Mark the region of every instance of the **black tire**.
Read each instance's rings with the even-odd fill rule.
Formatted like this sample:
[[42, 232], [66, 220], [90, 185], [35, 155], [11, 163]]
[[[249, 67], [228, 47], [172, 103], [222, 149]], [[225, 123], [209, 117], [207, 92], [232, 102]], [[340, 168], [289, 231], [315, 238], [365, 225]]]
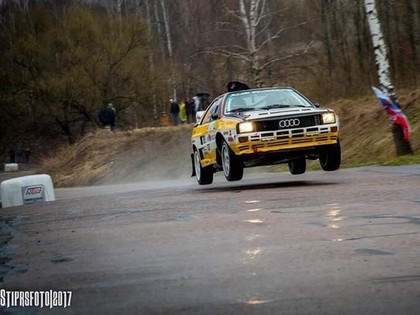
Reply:
[[289, 170], [292, 175], [297, 175], [305, 173], [306, 169], [306, 161], [305, 157], [302, 157], [288, 162]]
[[223, 142], [221, 150], [221, 156], [223, 171], [225, 178], [229, 181], [237, 181], [242, 179], [243, 175], [243, 171], [244, 169], [242, 161], [234, 154], [226, 142]]
[[334, 171], [339, 169], [341, 162], [341, 152], [340, 143], [335, 144], [327, 146], [323, 151], [320, 156], [320, 164], [321, 168], [325, 171]]
[[200, 162], [201, 158], [199, 153], [198, 150], [194, 149], [194, 163], [195, 175], [197, 180], [200, 185], [207, 185], [212, 183], [213, 181], [213, 171], [211, 166], [207, 167], [202, 167]]

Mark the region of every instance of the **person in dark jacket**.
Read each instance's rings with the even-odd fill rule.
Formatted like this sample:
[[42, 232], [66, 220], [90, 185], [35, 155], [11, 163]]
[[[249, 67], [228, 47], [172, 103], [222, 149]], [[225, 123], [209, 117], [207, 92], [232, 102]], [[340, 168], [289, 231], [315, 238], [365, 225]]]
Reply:
[[227, 91], [229, 92], [236, 91], [245, 90], [249, 89], [249, 86], [246, 84], [242, 82], [238, 81], [230, 81], [227, 85]]
[[115, 127], [116, 117], [116, 110], [112, 103], [108, 103], [108, 105], [104, 106], [99, 113], [98, 117], [101, 124], [105, 127], [109, 127], [111, 131], [114, 131]]
[[185, 99], [186, 106], [187, 122], [188, 123], [195, 123], [195, 109], [194, 102], [193, 100], [187, 101], [189, 100]]
[[178, 125], [179, 121], [179, 113], [180, 109], [178, 104], [174, 99], [170, 99], [171, 104], [170, 107], [170, 113], [172, 117], [172, 122], [174, 126]]

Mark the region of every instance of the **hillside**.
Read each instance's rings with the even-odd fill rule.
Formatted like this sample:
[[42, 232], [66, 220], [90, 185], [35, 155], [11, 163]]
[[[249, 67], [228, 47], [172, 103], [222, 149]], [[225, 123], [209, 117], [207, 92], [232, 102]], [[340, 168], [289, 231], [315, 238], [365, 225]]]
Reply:
[[[103, 130], [88, 135], [75, 145], [62, 148], [53, 156], [46, 158], [39, 172], [51, 174], [57, 187], [92, 185], [142, 181], [169, 178], [189, 177], [191, 173], [190, 150], [190, 138], [192, 125], [170, 127], [137, 129], [132, 131], [111, 133]], [[338, 100], [329, 104], [340, 116], [343, 165], [368, 164], [374, 164], [381, 160], [385, 160], [395, 156], [395, 151], [387, 117], [374, 95], [363, 97], [351, 100]], [[410, 121], [412, 129], [411, 142], [416, 155], [420, 155], [420, 90], [401, 93], [400, 102], [403, 109]]]

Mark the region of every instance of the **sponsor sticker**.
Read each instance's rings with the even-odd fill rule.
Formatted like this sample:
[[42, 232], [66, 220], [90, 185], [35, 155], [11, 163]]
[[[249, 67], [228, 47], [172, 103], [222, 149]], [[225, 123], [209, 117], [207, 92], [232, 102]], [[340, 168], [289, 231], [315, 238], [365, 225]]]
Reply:
[[37, 185], [25, 186], [21, 188], [22, 190], [22, 196], [23, 202], [24, 204], [28, 204], [41, 201], [45, 201], [45, 190], [44, 185], [40, 184]]
[[321, 133], [317, 131], [315, 132], [309, 132], [308, 131], [307, 136], [317, 136]]

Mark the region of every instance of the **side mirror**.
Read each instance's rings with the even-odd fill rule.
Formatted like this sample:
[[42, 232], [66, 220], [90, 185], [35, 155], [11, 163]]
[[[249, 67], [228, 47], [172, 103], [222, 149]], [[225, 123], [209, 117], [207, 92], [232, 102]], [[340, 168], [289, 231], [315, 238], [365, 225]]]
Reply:
[[196, 123], [198, 124], [203, 116], [205, 112], [206, 111], [198, 111], [196, 114]]
[[314, 103], [314, 104], [316, 108], [320, 108], [322, 106], [318, 103]]

